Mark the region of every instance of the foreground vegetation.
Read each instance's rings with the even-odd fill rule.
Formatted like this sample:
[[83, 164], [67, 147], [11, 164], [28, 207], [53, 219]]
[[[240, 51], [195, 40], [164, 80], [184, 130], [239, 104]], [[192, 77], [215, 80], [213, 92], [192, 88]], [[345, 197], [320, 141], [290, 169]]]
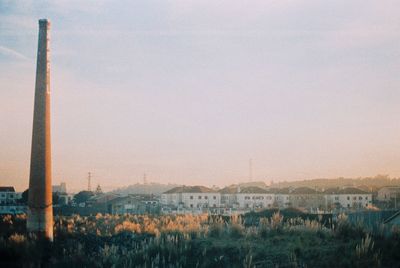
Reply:
[[335, 223], [321, 217], [311, 220], [299, 217], [287, 218], [278, 212], [269, 217], [260, 217], [256, 223], [244, 224], [245, 220], [237, 216], [226, 218], [204, 215], [151, 216], [143, 215], [126, 215], [120, 216], [108, 215], [60, 217], [55, 218], [55, 235], [53, 244], [38, 241], [25, 235], [25, 216], [5, 216], [0, 219], [0, 267], [35, 266], [43, 265], [62, 267], [149, 267], [366, 267], [400, 267], [400, 230], [383, 226], [372, 231], [359, 224], [352, 224], [347, 220], [345, 215], [341, 215]]

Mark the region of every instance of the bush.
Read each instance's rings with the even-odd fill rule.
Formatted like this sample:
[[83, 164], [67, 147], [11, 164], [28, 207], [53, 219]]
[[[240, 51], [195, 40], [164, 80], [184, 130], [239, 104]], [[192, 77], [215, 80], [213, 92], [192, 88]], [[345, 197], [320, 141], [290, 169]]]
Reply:
[[300, 217], [288, 218], [277, 211], [267, 217], [262, 217], [252, 225], [245, 226], [242, 216], [235, 216], [228, 218], [204, 215], [151, 216], [147, 215], [98, 215], [90, 217], [83, 217], [76, 215], [68, 217], [55, 217], [54, 243], [45, 243], [25, 236], [23, 232], [14, 232], [25, 224], [25, 219], [7, 216], [0, 219], [4, 229], [0, 237], [0, 267], [17, 266], [110, 267], [255, 267], [371, 267], [380, 265], [384, 267], [400, 267], [400, 233], [395, 229], [389, 234], [382, 237], [380, 233], [367, 233], [363, 225], [350, 223], [345, 215], [341, 215], [331, 229], [322, 224], [323, 219], [309, 219]]

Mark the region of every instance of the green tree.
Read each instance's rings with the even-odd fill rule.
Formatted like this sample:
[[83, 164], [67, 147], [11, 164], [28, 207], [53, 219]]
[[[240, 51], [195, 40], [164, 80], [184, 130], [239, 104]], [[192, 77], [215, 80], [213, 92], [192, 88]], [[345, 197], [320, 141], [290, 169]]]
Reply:
[[91, 191], [82, 191], [78, 193], [74, 196], [74, 200], [77, 204], [86, 202], [90, 197], [94, 196], [94, 193]]

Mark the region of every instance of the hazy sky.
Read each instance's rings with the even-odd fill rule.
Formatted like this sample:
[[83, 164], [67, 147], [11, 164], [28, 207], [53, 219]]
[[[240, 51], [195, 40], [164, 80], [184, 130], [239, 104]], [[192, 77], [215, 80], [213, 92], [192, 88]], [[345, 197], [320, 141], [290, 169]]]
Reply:
[[254, 180], [287, 180], [338, 176], [353, 177], [381, 174], [400, 175], [400, 6], [398, 1], [311, 1], [234, 1], [203, 0], [199, 1], [10, 1], [0, 0], [0, 185], [14, 185], [20, 191], [28, 186], [38, 24], [38, 18], [48, 18], [52, 21], [51, 40], [53, 183], [65, 181], [70, 189], [86, 188], [87, 171], [93, 172], [93, 184], [100, 183], [104, 188], [140, 182], [145, 172], [149, 181], [189, 184], [222, 185], [248, 179], [249, 158], [253, 158]]

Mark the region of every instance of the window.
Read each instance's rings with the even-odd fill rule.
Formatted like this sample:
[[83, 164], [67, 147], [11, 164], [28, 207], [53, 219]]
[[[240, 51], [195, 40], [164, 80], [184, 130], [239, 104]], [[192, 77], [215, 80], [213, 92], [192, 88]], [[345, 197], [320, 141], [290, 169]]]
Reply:
[[357, 200], [357, 196], [356, 198], [354, 195], [353, 200]]
[[350, 198], [351, 197], [347, 196], [347, 200], [350, 200]]
[[362, 196], [359, 196], [359, 200], [362, 200]]
[[365, 200], [368, 200], [368, 196], [367, 197], [366, 195]]
[[337, 196], [335, 196], [335, 200], [339, 200], [339, 197]]
[[193, 200], [193, 196], [190, 196], [190, 199]]
[[213, 199], [216, 200], [216, 196], [213, 196]]
[[198, 196], [198, 199], [202, 199], [202, 197], [200, 196]]
[[193, 208], [193, 204], [190, 204], [190, 207]]

